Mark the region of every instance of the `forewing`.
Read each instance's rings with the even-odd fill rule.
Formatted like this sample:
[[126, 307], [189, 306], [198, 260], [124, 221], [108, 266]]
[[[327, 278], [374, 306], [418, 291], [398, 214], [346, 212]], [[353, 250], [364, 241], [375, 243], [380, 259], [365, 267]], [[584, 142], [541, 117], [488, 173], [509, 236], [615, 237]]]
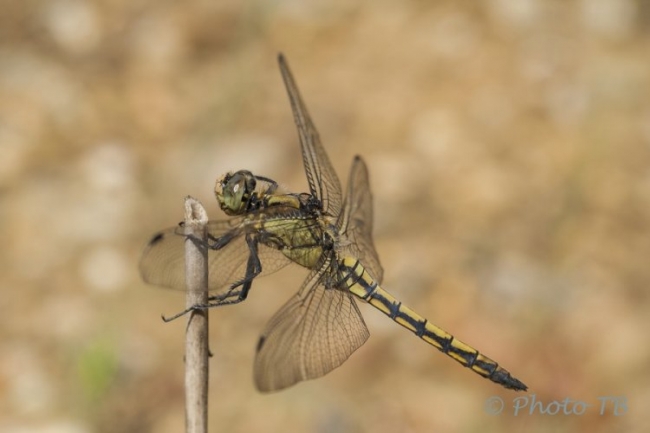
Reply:
[[301, 96], [284, 56], [280, 54], [278, 58], [281, 73], [287, 90], [299, 135], [306, 174], [311, 194], [318, 198], [322, 203], [324, 211], [331, 215], [338, 215], [341, 209], [342, 195], [340, 182], [322, 145], [319, 136]]
[[348, 238], [349, 243], [343, 243], [342, 250], [346, 253], [355, 256], [377, 282], [381, 284], [383, 276], [383, 270], [372, 239], [373, 219], [373, 204], [366, 164], [360, 156], [356, 156], [351, 167], [345, 201], [338, 223], [339, 231], [343, 236]]
[[261, 336], [258, 344], [254, 368], [254, 375], [256, 387], [263, 392], [277, 391], [303, 380], [313, 379], [324, 375], [340, 365], [359, 347], [370, 337], [368, 330], [357, 306], [350, 293], [338, 290], [325, 284], [328, 279], [327, 275], [321, 271], [312, 271], [299, 292], [295, 295], [270, 319]]
[[[253, 227], [247, 224], [243, 218], [234, 218], [230, 220], [208, 222], [208, 230], [210, 237], [208, 243], [212, 245], [227, 240], [224, 246], [217, 250], [208, 248], [209, 273], [208, 280], [208, 289], [213, 292], [228, 288], [245, 277], [247, 264], [250, 252], [245, 240], [244, 234]], [[187, 237], [182, 227], [178, 226], [163, 231], [153, 236], [147, 245], [142, 255], [139, 266], [140, 272], [144, 281], [151, 284], [181, 290], [186, 290], [185, 276], [185, 253], [184, 244]], [[260, 244], [258, 251], [258, 255], [262, 264], [261, 277], [277, 270], [291, 262], [279, 251]]]

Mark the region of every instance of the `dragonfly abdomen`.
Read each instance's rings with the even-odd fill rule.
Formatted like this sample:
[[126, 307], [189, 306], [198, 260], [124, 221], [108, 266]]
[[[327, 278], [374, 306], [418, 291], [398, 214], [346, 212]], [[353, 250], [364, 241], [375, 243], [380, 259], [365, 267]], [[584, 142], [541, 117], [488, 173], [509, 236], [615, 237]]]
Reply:
[[509, 372], [500, 366], [494, 361], [427, 320], [408, 307], [404, 305], [388, 292], [380, 287], [376, 281], [368, 274], [358, 260], [347, 257], [340, 261], [341, 269], [349, 272], [343, 282], [351, 293], [367, 302], [388, 316], [393, 320], [423, 340], [483, 377], [510, 389], [519, 390], [526, 390], [527, 386], [517, 379], [511, 376]]

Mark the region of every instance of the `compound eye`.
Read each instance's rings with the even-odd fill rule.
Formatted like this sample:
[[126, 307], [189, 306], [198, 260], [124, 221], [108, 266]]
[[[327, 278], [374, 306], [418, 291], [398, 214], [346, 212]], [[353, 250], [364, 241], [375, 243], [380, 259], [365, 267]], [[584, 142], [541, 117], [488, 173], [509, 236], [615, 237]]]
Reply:
[[231, 177], [225, 180], [226, 182], [225, 189], [230, 190], [232, 194], [237, 195], [250, 195], [254, 190], [256, 186], [256, 181], [254, 177], [251, 172], [245, 171], [239, 171], [231, 176]]

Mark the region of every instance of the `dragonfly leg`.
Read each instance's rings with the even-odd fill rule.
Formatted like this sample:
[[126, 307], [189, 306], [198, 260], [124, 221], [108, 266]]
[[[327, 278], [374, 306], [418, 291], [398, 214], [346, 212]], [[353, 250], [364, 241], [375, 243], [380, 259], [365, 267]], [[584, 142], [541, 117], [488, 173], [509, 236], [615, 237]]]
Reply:
[[196, 304], [172, 316], [167, 317], [163, 315], [161, 317], [164, 322], [170, 322], [193, 311], [202, 310], [228, 305], [236, 304], [244, 300], [241, 296], [243, 289], [235, 292], [231, 290], [227, 293], [223, 295], [210, 297], [208, 299], [208, 303], [204, 304]]
[[229, 243], [236, 237], [236, 233], [226, 233], [225, 235], [218, 238], [208, 233], [208, 246], [210, 249], [219, 250], [224, 247]]
[[249, 255], [247, 263], [246, 274], [244, 278], [232, 285], [228, 291], [224, 295], [213, 296], [209, 298], [210, 304], [215, 305], [226, 305], [238, 303], [246, 299], [250, 290], [253, 280], [261, 273], [262, 268], [258, 253], [258, 240], [255, 236], [247, 235], [246, 240], [249, 250]]
[[162, 316], [163, 321], [168, 322], [172, 321], [192, 311], [201, 310], [240, 303], [246, 299], [252, 285], [253, 280], [261, 273], [262, 269], [258, 254], [258, 243], [257, 238], [252, 235], [246, 235], [246, 241], [250, 251], [247, 263], [246, 276], [241, 280], [232, 285], [227, 292], [221, 295], [211, 296], [208, 299], [208, 303], [204, 304], [197, 304], [169, 317]]

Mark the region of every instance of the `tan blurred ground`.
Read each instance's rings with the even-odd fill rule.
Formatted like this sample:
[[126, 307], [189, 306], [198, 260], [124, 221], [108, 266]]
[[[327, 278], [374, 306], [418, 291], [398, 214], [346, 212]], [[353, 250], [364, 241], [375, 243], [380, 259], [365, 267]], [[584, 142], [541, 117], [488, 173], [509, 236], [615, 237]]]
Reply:
[[[502, 413], [494, 417], [483, 409], [488, 397], [498, 395], [509, 405], [516, 395], [474, 376], [368, 307], [362, 307], [373, 338], [331, 375], [270, 396], [255, 392], [251, 375], [255, 341], [266, 320], [297, 288], [306, 272], [293, 268], [256, 282], [247, 303], [211, 312], [211, 432], [497, 432], [642, 431], [650, 401], [649, 288], [650, 225], [650, 8], [644, 0], [397, 2], [253, 2], [188, 0], [183, 2], [55, 0], [4, 3], [0, 17], [0, 297], [0, 430], [4, 432], [179, 432], [183, 425], [182, 359], [184, 322], [162, 324], [159, 313], [174, 313], [184, 306], [183, 294], [144, 286], [137, 274], [138, 255], [150, 234], [182, 219], [182, 198], [189, 193], [203, 201], [213, 218], [222, 218], [212, 198], [213, 181], [225, 171], [245, 168], [276, 179], [295, 192], [306, 188], [295, 130], [275, 59], [280, 50], [287, 56], [326, 147], [344, 181], [353, 155], [362, 154], [369, 164], [375, 200], [376, 244], [385, 269], [385, 287], [433, 321], [497, 360], [526, 383], [544, 404], [571, 398], [592, 404], [582, 416]], [[616, 417], [611, 406], [600, 416], [598, 396], [627, 396], [628, 412]]]

